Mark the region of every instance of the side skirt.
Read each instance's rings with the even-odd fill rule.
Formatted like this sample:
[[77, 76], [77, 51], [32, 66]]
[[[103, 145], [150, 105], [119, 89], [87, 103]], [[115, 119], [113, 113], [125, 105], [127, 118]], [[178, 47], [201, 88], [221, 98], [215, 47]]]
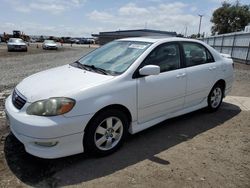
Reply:
[[207, 102], [207, 98], [205, 98], [201, 103], [195, 106], [183, 109], [179, 111], [172, 113], [167, 114], [163, 116], [161, 116], [152, 120], [145, 122], [139, 125], [137, 121], [132, 122], [130, 126], [129, 131], [132, 134], [134, 134], [146, 129], [155, 125], [161, 122], [171, 118], [186, 114], [190, 112], [192, 112], [205, 107], [208, 105]]

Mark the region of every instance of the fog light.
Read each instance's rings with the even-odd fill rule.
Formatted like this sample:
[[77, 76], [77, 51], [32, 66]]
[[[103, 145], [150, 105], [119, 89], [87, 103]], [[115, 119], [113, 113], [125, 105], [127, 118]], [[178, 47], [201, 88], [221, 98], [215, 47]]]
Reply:
[[56, 141], [54, 142], [34, 142], [35, 144], [40, 146], [47, 147], [52, 147], [58, 144], [58, 142]]

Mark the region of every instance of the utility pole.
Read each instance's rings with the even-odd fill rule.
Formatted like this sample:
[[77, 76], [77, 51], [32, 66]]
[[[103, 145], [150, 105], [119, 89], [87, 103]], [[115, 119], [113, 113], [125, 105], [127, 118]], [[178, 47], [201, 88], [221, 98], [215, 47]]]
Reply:
[[200, 16], [199, 28], [198, 33], [198, 37], [200, 37], [200, 31], [201, 27], [202, 17], [205, 15], [198, 14], [199, 18]]
[[184, 37], [187, 37], [187, 24], [185, 27], [185, 32]]

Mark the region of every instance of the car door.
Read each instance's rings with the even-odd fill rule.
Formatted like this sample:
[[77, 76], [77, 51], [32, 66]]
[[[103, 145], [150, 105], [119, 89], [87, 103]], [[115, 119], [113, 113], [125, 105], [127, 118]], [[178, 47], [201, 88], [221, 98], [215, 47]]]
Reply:
[[212, 88], [215, 81], [217, 75], [216, 72], [218, 68], [211, 54], [202, 44], [193, 42], [182, 42], [184, 53], [185, 58], [184, 56], [186, 66], [187, 82], [187, 87], [185, 100], [185, 104], [184, 106], [185, 108], [197, 105], [206, 100], [209, 93]]
[[184, 98], [186, 86], [186, 76], [185, 69], [182, 67], [179, 44], [177, 43], [165, 43], [155, 48], [148, 56], [139, 67], [140, 68], [146, 65], [158, 65], [160, 68], [160, 74], [158, 75], [145, 76], [137, 78], [137, 82], [138, 114], [138, 122], [142, 123], [167, 114], [173, 112], [180, 110], [184, 104]]

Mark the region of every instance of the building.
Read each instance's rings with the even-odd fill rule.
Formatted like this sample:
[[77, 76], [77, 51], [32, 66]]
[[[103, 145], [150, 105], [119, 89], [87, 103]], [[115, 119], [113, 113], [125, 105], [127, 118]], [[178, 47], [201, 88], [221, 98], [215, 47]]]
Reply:
[[99, 44], [103, 45], [104, 44], [114, 40], [117, 39], [131, 37], [144, 37], [151, 36], [174, 37], [178, 34], [175, 32], [164, 31], [156, 30], [144, 29], [141, 29], [137, 30], [127, 30], [115, 31], [105, 32], [101, 32], [98, 34], [92, 34], [93, 37], [97, 37], [98, 39]]

